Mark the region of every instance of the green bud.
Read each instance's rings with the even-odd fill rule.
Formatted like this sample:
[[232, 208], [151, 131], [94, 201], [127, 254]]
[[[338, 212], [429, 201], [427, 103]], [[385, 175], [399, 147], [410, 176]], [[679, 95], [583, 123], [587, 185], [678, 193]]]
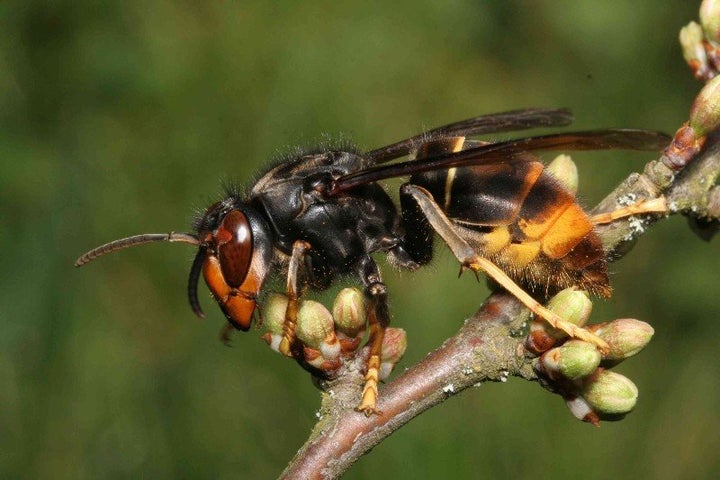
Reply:
[[379, 374], [379, 378], [383, 380], [388, 377], [398, 362], [402, 359], [407, 347], [407, 335], [404, 329], [391, 327], [386, 329], [382, 344], [381, 357], [381, 362]]
[[[569, 322], [582, 327], [587, 323], [592, 311], [592, 303], [587, 292], [568, 287], [555, 295], [547, 304], [547, 308]], [[553, 347], [568, 336], [564, 331], [551, 327], [547, 322], [535, 318], [530, 325], [530, 330], [525, 344], [528, 349], [536, 353], [541, 353]]]
[[620, 374], [607, 370], [601, 370], [597, 375], [590, 378], [583, 388], [582, 395], [590, 406], [598, 413], [602, 415], [622, 415], [631, 411], [636, 404], [638, 395], [638, 390], [634, 383], [626, 377]]
[[603, 360], [622, 360], [630, 357], [640, 352], [650, 341], [654, 333], [654, 329], [648, 323], [634, 319], [618, 319], [611, 322], [603, 324], [596, 328], [593, 332], [608, 343], [609, 347], [609, 352], [603, 356]]
[[681, 45], [684, 58], [689, 65], [707, 65], [707, 56], [703, 44], [704, 36], [702, 28], [697, 22], [691, 22], [680, 30], [679, 39]]
[[565, 320], [578, 326], [583, 326], [587, 323], [592, 311], [592, 303], [587, 292], [571, 288], [566, 288], [551, 298], [547, 305], [547, 308], [558, 315]]
[[333, 306], [333, 316], [337, 332], [340, 337], [353, 338], [360, 336], [364, 333], [367, 322], [363, 295], [358, 289], [352, 288], [345, 288], [338, 293]]
[[699, 93], [694, 102], [690, 112], [689, 125], [693, 130], [696, 138], [704, 137], [708, 134], [718, 129], [720, 125], [720, 76], [717, 76], [706, 83]]
[[288, 301], [288, 298], [284, 295], [276, 293], [271, 293], [265, 300], [262, 305], [262, 319], [267, 332], [262, 337], [272, 349], [278, 352], [280, 351], [279, 347], [283, 337], [283, 328]]
[[269, 333], [282, 335], [288, 301], [288, 297], [282, 294], [276, 293], [270, 293], [263, 303], [263, 312], [262, 316], [264, 326]]
[[297, 338], [305, 345], [314, 349], [319, 349], [324, 358], [336, 358], [339, 354], [340, 350], [340, 346], [334, 331], [334, 324], [332, 315], [326, 307], [318, 302], [309, 300], [302, 302], [298, 311], [296, 333]]
[[708, 40], [718, 43], [720, 40], [720, 1], [716, 0], [703, 0], [700, 7], [699, 16], [702, 27]]
[[296, 335], [304, 344], [316, 349], [322, 341], [330, 334], [334, 332], [334, 326], [332, 316], [326, 307], [318, 302], [310, 300], [302, 301], [298, 310], [297, 319]]
[[578, 170], [576, 165], [569, 155], [561, 154], [556, 157], [553, 161], [548, 164], [545, 170], [558, 180], [564, 186], [566, 190], [574, 195], [577, 193], [579, 180]]
[[541, 369], [551, 378], [556, 378], [559, 376], [572, 380], [578, 379], [589, 375], [595, 371], [599, 365], [601, 360], [601, 356], [594, 344], [578, 340], [569, 340], [559, 347], [554, 348], [544, 353], [540, 359]]

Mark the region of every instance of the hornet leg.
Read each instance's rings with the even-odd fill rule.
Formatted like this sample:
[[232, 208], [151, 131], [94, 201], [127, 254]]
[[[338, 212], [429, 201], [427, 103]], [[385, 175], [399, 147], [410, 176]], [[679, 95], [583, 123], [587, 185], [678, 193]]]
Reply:
[[381, 361], [381, 351], [385, 330], [389, 323], [390, 319], [387, 301], [387, 289], [381, 278], [378, 266], [371, 257], [367, 255], [361, 263], [361, 277], [365, 286], [364, 294], [367, 304], [368, 320], [370, 332], [368, 342], [370, 349], [366, 365], [365, 383], [363, 388], [361, 401], [356, 410], [368, 416], [381, 413], [377, 408], [379, 372]]
[[662, 196], [657, 198], [648, 200], [643, 200], [635, 204], [625, 206], [610, 212], [590, 216], [590, 221], [594, 224], [603, 224], [610, 223], [618, 219], [634, 215], [646, 213], [664, 213], [668, 211], [668, 207], [665, 197]]
[[[298, 240], [293, 244], [293, 248], [289, 264], [286, 291], [289, 300], [286, 311], [283, 327], [283, 337], [279, 346], [280, 353], [284, 355], [294, 357], [296, 356], [294, 351], [296, 342], [295, 331], [297, 323], [297, 317], [300, 293], [299, 269], [304, 265], [306, 253], [310, 249], [310, 245], [304, 241]], [[302, 353], [296, 358], [302, 358]]]

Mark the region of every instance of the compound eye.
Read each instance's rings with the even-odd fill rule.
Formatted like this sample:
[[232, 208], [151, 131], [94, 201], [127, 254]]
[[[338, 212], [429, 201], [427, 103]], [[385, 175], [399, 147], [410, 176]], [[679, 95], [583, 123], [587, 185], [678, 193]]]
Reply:
[[237, 288], [241, 286], [247, 275], [251, 262], [253, 251], [253, 243], [251, 227], [245, 214], [239, 210], [231, 210], [223, 219], [215, 235], [220, 266], [224, 279], [230, 287]]

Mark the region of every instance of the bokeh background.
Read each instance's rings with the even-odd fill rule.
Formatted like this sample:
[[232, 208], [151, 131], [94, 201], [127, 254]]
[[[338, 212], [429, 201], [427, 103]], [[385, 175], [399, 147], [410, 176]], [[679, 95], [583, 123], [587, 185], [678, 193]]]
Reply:
[[[193, 250], [185, 245], [153, 245], [116, 254], [76, 271], [71, 265], [80, 253], [103, 242], [130, 234], [186, 229], [193, 212], [218, 197], [222, 180], [248, 181], [273, 156], [293, 145], [310, 143], [325, 133], [347, 135], [369, 150], [431, 127], [483, 113], [533, 106], [568, 106], [576, 113], [576, 128], [631, 126], [675, 132], [700, 87], [684, 65], [676, 38], [680, 27], [697, 16], [697, 2], [684, 0], [658, 2], [492, 1], [307, 2], [27, 1], [0, 4], [0, 478], [273, 478], [279, 474], [313, 427], [319, 398], [306, 373], [268, 349], [255, 331], [234, 337], [234, 348], [225, 348], [216, 337], [224, 319], [202, 286], [207, 319], [200, 322], [188, 309], [184, 288]], [[637, 410], [621, 422], [594, 428], [573, 419], [559, 398], [518, 379], [468, 390], [412, 422], [355, 464], [345, 478], [709, 478], [720, 468], [718, 334], [720, 247], [695, 238], [681, 217], [654, 226], [628, 257], [613, 265], [614, 299], [596, 302], [595, 322], [625, 316], [651, 321], [657, 334], [647, 351], [617, 369], [637, 382], [641, 393]], [[410, 345], [401, 367], [413, 364], [457, 330], [488, 292], [469, 275], [456, 280], [457, 264], [442, 247], [433, 266], [411, 275], [386, 270], [395, 324], [408, 330]], [[581, 197], [591, 206], [653, 154], [604, 153], [574, 156], [581, 167]]]

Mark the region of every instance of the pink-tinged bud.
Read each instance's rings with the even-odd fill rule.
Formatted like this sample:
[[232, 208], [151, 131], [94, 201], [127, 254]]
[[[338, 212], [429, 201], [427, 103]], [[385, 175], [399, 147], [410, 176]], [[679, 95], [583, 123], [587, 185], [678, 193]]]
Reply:
[[308, 300], [301, 303], [297, 316], [296, 336], [304, 345], [320, 351], [323, 357], [330, 360], [336, 359], [340, 353], [340, 345], [335, 334], [333, 318], [328, 309], [318, 302]]
[[577, 193], [579, 181], [578, 168], [570, 156], [562, 153], [546, 166], [545, 172], [549, 173], [555, 178], [564, 186], [566, 190], [574, 195]]
[[379, 373], [379, 378], [383, 380], [388, 377], [396, 365], [402, 358], [407, 348], [407, 335], [404, 329], [391, 327], [386, 329], [382, 344], [381, 357], [381, 363]]
[[279, 346], [283, 336], [283, 327], [285, 319], [285, 315], [288, 303], [288, 298], [283, 294], [271, 293], [265, 300], [262, 305], [262, 314], [263, 324], [267, 332], [261, 338], [266, 341], [273, 350], [279, 352]]
[[556, 380], [562, 378], [573, 380], [588, 376], [596, 370], [599, 365], [601, 360], [601, 356], [595, 345], [579, 340], [569, 340], [559, 347], [554, 348], [544, 353], [540, 358], [538, 365], [540, 369], [548, 378]]
[[582, 395], [593, 410], [600, 414], [601, 418], [606, 415], [613, 416], [628, 414], [633, 409], [636, 404], [638, 396], [638, 390], [634, 383], [624, 376], [609, 370], [600, 370], [597, 374], [589, 378], [585, 384], [582, 391]]
[[[555, 295], [547, 304], [547, 308], [555, 313], [565, 320], [578, 326], [585, 326], [592, 312], [592, 302], [586, 292], [572, 288], [567, 288]], [[526, 348], [535, 353], [541, 353], [553, 347], [569, 336], [563, 331], [552, 327], [546, 322], [538, 318], [530, 322], [530, 330], [525, 343]]]
[[703, 31], [708, 40], [716, 43], [720, 43], [720, 1], [716, 0], [703, 0], [700, 7], [699, 16]]
[[381, 361], [386, 362], [398, 363], [402, 359], [407, 348], [407, 334], [405, 330], [401, 328], [388, 327], [385, 332], [382, 344], [381, 357]]
[[603, 356], [603, 360], [608, 360], [617, 362], [623, 360], [639, 353], [650, 341], [654, 333], [654, 329], [648, 323], [633, 319], [619, 319], [600, 325], [591, 331], [607, 342], [609, 346], [609, 352]]
[[694, 131], [696, 138], [704, 137], [708, 134], [717, 130], [720, 125], [720, 78], [716, 77], [706, 83], [706, 84], [701, 90], [695, 100], [691, 108], [689, 119], [689, 125]]

